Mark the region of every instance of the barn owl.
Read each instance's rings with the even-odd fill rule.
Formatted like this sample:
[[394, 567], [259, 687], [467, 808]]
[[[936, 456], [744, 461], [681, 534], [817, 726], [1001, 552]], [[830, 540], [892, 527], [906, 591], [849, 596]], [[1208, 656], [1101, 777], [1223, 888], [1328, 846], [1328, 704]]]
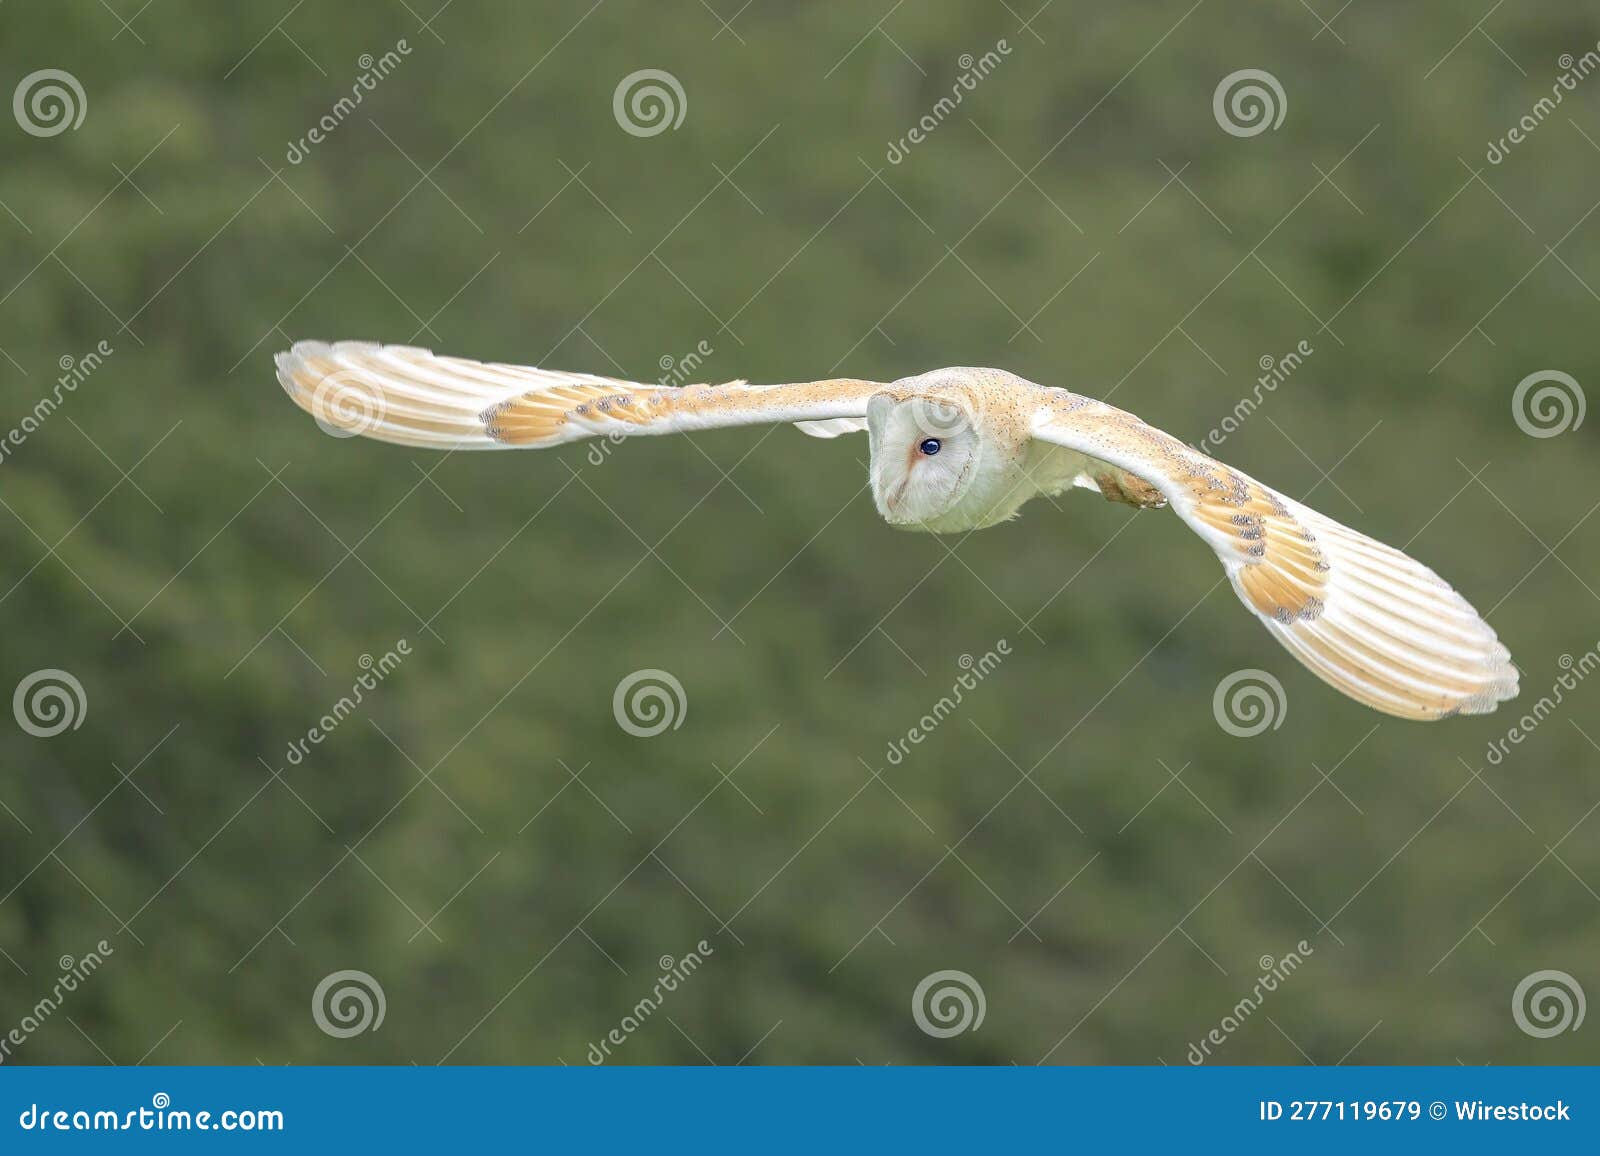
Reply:
[[1412, 558], [1325, 517], [1129, 414], [1102, 402], [988, 368], [945, 368], [887, 383], [850, 379], [756, 386], [742, 381], [677, 388], [441, 356], [416, 348], [353, 342], [300, 342], [275, 358], [280, 384], [329, 432], [439, 450], [541, 449], [587, 438], [653, 435], [768, 423], [791, 423], [816, 438], [868, 433], [872, 499], [887, 524], [898, 529], [938, 533], [965, 533], [1013, 518], [1029, 499], [1080, 487], [1140, 508], [1169, 507], [1216, 552], [1238, 598], [1297, 659], [1334, 688], [1378, 711], [1419, 721], [1488, 712], [1518, 692], [1518, 673], [1492, 628], [1442, 578]]

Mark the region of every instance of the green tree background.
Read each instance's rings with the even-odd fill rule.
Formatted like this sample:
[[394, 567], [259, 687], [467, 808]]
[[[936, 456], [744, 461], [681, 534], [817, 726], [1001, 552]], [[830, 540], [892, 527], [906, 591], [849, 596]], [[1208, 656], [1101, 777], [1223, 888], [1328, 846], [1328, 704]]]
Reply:
[[[652, 990], [662, 962], [708, 943], [706, 963], [625, 1041], [612, 1062], [1177, 1062], [1252, 989], [1262, 963], [1308, 943], [1304, 965], [1216, 1051], [1215, 1062], [1579, 1062], [1595, 1058], [1593, 1027], [1537, 1040], [1517, 1028], [1510, 998], [1524, 975], [1556, 968], [1600, 994], [1600, 680], [1583, 683], [1497, 764], [1485, 752], [1600, 639], [1595, 423], [1535, 438], [1513, 421], [1514, 387], [1542, 369], [1600, 382], [1600, 77], [1585, 77], [1545, 116], [1533, 108], [1600, 37], [1600, 23], [1568, 4], [1462, 6], [1164, 1], [1146, 4], [595, 2], [223, 6], [14, 0], [0, 9], [3, 91], [45, 67], [70, 71], [87, 99], [82, 126], [47, 137], [0, 123], [0, 427], [18, 427], [63, 370], [105, 341], [114, 352], [0, 463], [0, 604], [6, 689], [44, 667], [69, 671], [85, 688], [82, 724], [48, 740], [0, 726], [0, 1033], [51, 991], [60, 959], [109, 943], [106, 965], [13, 1053], [12, 1062], [578, 1062]], [[1115, 402], [1196, 443], [1254, 390], [1261, 358], [1314, 349], [1218, 451], [1230, 463], [1429, 562], [1488, 614], [1523, 669], [1523, 698], [1494, 716], [1418, 726], [1366, 712], [1302, 672], [1233, 601], [1206, 550], [1167, 512], [1136, 513], [1080, 494], [965, 540], [894, 534], [871, 509], [862, 438], [816, 442], [779, 427], [539, 454], [437, 457], [323, 434], [275, 386], [270, 355], [296, 337], [358, 337], [650, 381], [706, 341], [705, 379], [895, 378], [946, 364], [989, 364]], [[310, 1014], [318, 982], [343, 968], [375, 976], [387, 1000], [381, 1029], [332, 1039]], [[646, 67], [671, 72], [687, 99], [681, 126], [646, 138], [623, 132], [612, 111], [621, 78]], [[910, 1002], [925, 975], [963, 970], [985, 993], [982, 1027], [942, 1039], [919, 1031]], [[1250, 667], [1280, 679], [1287, 704], [1276, 730], [1234, 738], [1212, 716], [1218, 681]], [[612, 716], [617, 683], [644, 667], [670, 671], [687, 701], [676, 730], [634, 738]], [[1245, 138], [1222, 131], [1211, 98], [1225, 75], [1267, 70], [1285, 91], [1282, 126]], [[399, 639], [412, 653], [335, 733], [296, 765], [286, 751]], [[1000, 638], [1012, 654], [897, 765], [885, 753]], [[400, 40], [401, 62], [298, 164], [287, 153]], [[1002, 40], [1002, 61], [896, 165], [885, 154]], [[1537, 126], [1491, 165], [1487, 148], [1531, 114]]]

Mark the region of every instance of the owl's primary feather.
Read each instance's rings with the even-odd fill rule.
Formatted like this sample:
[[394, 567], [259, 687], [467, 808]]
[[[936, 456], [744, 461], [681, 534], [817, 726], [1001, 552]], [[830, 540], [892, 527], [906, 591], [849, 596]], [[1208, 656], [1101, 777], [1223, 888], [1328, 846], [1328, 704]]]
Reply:
[[819, 438], [866, 430], [872, 443], [872, 488], [879, 511], [895, 527], [936, 532], [965, 532], [1009, 518], [1031, 497], [1080, 485], [1141, 507], [1168, 505], [1216, 552], [1239, 599], [1296, 658], [1333, 687], [1377, 710], [1416, 720], [1486, 712], [1517, 693], [1517, 671], [1492, 629], [1450, 585], [1415, 560], [1301, 505], [1113, 406], [992, 369], [952, 368], [887, 383], [845, 379], [757, 387], [741, 382], [677, 388], [437, 356], [426, 350], [352, 342], [301, 342], [276, 358], [280, 384], [331, 432], [360, 434], [400, 444], [450, 450], [548, 447], [588, 437], [671, 433], [786, 421]]

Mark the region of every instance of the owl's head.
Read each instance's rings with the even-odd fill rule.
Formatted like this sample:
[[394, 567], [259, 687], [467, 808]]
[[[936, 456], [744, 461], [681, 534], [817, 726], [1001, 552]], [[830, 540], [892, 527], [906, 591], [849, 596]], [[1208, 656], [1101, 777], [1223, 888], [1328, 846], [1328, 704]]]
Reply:
[[983, 391], [954, 371], [946, 370], [901, 381], [871, 399], [866, 410], [871, 453], [871, 482], [876, 507], [889, 525], [909, 529], [947, 529], [988, 521], [980, 515], [992, 502], [994, 492], [1010, 474], [1011, 456], [984, 414]]

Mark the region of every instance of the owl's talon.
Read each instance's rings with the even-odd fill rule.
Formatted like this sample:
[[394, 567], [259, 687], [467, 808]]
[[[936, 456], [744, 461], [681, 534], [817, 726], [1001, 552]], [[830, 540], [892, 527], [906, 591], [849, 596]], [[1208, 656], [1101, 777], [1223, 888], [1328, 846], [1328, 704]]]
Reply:
[[1096, 475], [1093, 479], [1106, 500], [1128, 504], [1141, 508], [1160, 508], [1167, 505], [1167, 500], [1156, 487], [1127, 471], [1116, 469], [1107, 473]]

